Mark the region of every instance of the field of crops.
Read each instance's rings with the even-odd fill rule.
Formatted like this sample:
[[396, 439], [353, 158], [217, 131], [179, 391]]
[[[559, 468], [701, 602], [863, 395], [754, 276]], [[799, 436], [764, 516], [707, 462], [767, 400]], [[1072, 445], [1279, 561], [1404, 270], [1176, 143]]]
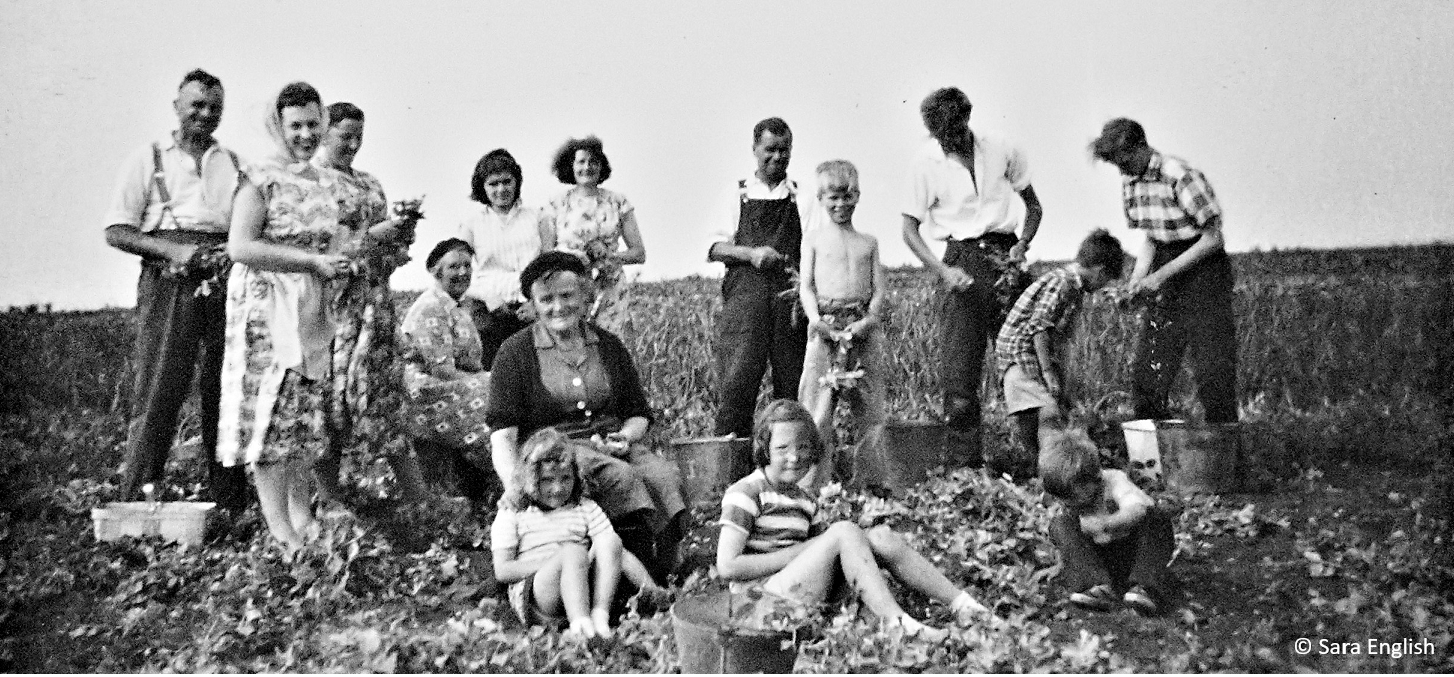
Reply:
[[[1089, 614], [1065, 607], [1052, 579], [1056, 558], [1044, 535], [1046, 509], [1035, 482], [1024, 488], [975, 472], [943, 477], [876, 509], [958, 580], [995, 605], [995, 623], [957, 630], [943, 647], [919, 647], [848, 612], [819, 627], [800, 645], [799, 671], [1362, 671], [1449, 671], [1454, 602], [1450, 557], [1451, 385], [1454, 381], [1454, 245], [1370, 250], [1238, 254], [1239, 391], [1255, 493], [1190, 501], [1178, 521], [1177, 569], [1187, 588], [1185, 601], [1162, 618]], [[671, 671], [677, 667], [669, 616], [627, 616], [613, 646], [590, 648], [512, 626], [499, 604], [488, 567], [487, 526], [465, 512], [396, 513], [378, 506], [330, 519], [322, 539], [295, 558], [283, 557], [261, 536], [197, 550], [140, 541], [99, 545], [87, 533], [89, 508], [114, 495], [133, 329], [129, 309], [63, 313], [16, 308], [0, 314], [0, 661], [6, 671]], [[637, 285], [625, 335], [667, 438], [707, 433], [715, 410], [712, 335], [719, 295], [716, 280], [697, 278]], [[909, 420], [937, 418], [936, 293], [917, 270], [892, 272], [887, 333], [891, 417]], [[1098, 297], [1086, 306], [1071, 350], [1069, 387], [1093, 433], [1114, 429], [1116, 394], [1126, 388], [1135, 316]], [[1309, 636], [1345, 642], [1429, 638], [1436, 655], [1297, 654], [1292, 640]], [[866, 509], [865, 497], [841, 493], [830, 500], [834, 513], [855, 519]], [[1175, 395], [1184, 414], [1197, 416], [1184, 378]], [[942, 622], [943, 610], [912, 599], [915, 614]], [[199, 478], [193, 462], [180, 459], [173, 469], [181, 477]]]

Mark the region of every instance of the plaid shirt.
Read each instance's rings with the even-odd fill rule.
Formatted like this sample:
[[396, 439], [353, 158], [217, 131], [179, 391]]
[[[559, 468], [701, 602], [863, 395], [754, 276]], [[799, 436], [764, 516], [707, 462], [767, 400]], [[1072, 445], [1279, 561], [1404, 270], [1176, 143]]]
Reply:
[[1034, 347], [1034, 335], [1043, 331], [1063, 331], [1079, 309], [1084, 294], [1084, 284], [1080, 276], [1068, 268], [1059, 268], [1043, 274], [1021, 294], [1010, 311], [997, 337], [995, 348], [1001, 379], [1012, 364], [1018, 366], [1030, 377], [1043, 382], [1041, 366]]
[[1210, 186], [1201, 172], [1190, 167], [1182, 159], [1153, 152], [1145, 172], [1139, 177], [1123, 177], [1123, 202], [1130, 229], [1145, 229], [1150, 238], [1159, 242], [1174, 242], [1195, 239], [1204, 230], [1218, 227], [1222, 211]]

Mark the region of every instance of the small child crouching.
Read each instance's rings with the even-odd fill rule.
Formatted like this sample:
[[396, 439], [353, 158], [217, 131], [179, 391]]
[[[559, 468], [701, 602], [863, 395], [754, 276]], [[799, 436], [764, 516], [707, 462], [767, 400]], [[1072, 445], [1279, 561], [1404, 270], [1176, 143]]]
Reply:
[[1040, 473], [1046, 492], [1060, 500], [1063, 508], [1051, 519], [1050, 538], [1061, 551], [1065, 581], [1072, 592], [1070, 601], [1080, 606], [1101, 611], [1112, 609], [1118, 599], [1141, 613], [1155, 614], [1167, 600], [1174, 585], [1168, 569], [1173, 550], [1173, 529], [1169, 516], [1156, 508], [1152, 499], [1131, 481], [1124, 471], [1101, 468], [1096, 447], [1079, 431], [1042, 429], [1040, 436]]
[[[565, 434], [549, 427], [532, 434], [522, 447], [513, 485], [518, 488], [503, 499], [490, 531], [496, 580], [509, 585], [509, 600], [522, 622], [557, 627], [568, 625], [569, 631], [587, 639], [610, 636], [609, 611], [623, 568], [623, 544], [598, 504], [582, 495], [583, 485], [576, 459], [575, 445]], [[627, 576], [652, 586], [643, 566], [627, 553]]]

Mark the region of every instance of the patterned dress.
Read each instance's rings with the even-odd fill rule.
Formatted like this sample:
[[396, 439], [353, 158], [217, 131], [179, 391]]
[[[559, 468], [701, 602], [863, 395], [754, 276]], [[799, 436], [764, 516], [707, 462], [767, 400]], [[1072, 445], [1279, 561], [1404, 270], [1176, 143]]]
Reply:
[[371, 175], [358, 170], [348, 171], [328, 170], [336, 177], [335, 189], [343, 235], [339, 251], [355, 260], [358, 270], [348, 278], [334, 304], [339, 323], [333, 338], [330, 383], [327, 403], [328, 425], [334, 448], [353, 459], [355, 468], [362, 469], [389, 456], [414, 454], [399, 423], [404, 401], [402, 368], [396, 335], [397, 323], [388, 280], [396, 267], [408, 261], [407, 242], [365, 246], [368, 228], [388, 218], [388, 204], [381, 184]]
[[[452, 297], [436, 285], [422, 293], [408, 311], [401, 327], [402, 340], [405, 346], [404, 382], [407, 390], [406, 419], [410, 432], [419, 437], [451, 446], [484, 449], [489, 445], [489, 428], [484, 422], [489, 390], [489, 373], [484, 371], [481, 359], [483, 350], [479, 336], [470, 316]], [[452, 366], [460, 375], [455, 380], [444, 380], [432, 375], [433, 370], [442, 366]]]
[[608, 257], [618, 250], [622, 234], [621, 223], [634, 213], [634, 208], [623, 195], [602, 189], [592, 196], [574, 188], [553, 199], [544, 211], [546, 216], [555, 226], [557, 249], [574, 253], [586, 258], [598, 290], [597, 299], [587, 318], [616, 335], [621, 335], [629, 304], [621, 280], [621, 266]]
[[[327, 449], [324, 421], [324, 388], [330, 368], [330, 349], [335, 326], [328, 300], [337, 287], [308, 273], [261, 270], [236, 262], [229, 274], [217, 457], [225, 467], [246, 463], [271, 463], [298, 456], [310, 461]], [[274, 161], [250, 169], [249, 178], [262, 195], [266, 211], [261, 240], [318, 254], [335, 250], [341, 233], [334, 187], [336, 173], [319, 171], [307, 164]]]

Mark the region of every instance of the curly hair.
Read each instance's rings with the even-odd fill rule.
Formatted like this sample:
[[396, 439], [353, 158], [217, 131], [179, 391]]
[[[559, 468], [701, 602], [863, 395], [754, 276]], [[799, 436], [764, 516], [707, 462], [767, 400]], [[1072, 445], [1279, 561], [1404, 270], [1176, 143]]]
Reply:
[[1144, 128], [1137, 122], [1128, 118], [1115, 118], [1105, 124], [1100, 135], [1090, 143], [1088, 149], [1093, 158], [1109, 162], [1115, 154], [1121, 151], [1139, 148], [1148, 144]]
[[611, 165], [603, 149], [603, 144], [599, 138], [592, 135], [581, 139], [573, 138], [569, 139], [556, 151], [552, 164], [552, 169], [555, 176], [561, 183], [574, 185], [576, 181], [574, 175], [573, 164], [577, 152], [583, 150], [591, 154], [600, 161], [601, 167], [599, 183], [603, 183], [611, 176]]
[[765, 467], [770, 464], [770, 449], [773, 425], [777, 423], [795, 422], [804, 424], [808, 432], [808, 441], [814, 454], [813, 462], [820, 460], [825, 452], [825, 448], [816, 424], [811, 415], [798, 401], [790, 399], [777, 399], [767, 404], [757, 416], [753, 426], [753, 459], [758, 467]]
[[567, 503], [572, 505], [579, 502], [583, 493], [583, 483], [576, 454], [578, 444], [562, 432], [552, 427], [547, 427], [536, 431], [521, 445], [514, 473], [514, 493], [505, 499], [517, 510], [522, 510], [533, 506], [548, 510], [552, 508], [539, 503], [539, 481], [542, 470], [547, 467], [566, 466], [574, 480], [572, 491]]
[[490, 205], [485, 188], [485, 183], [490, 175], [500, 173], [507, 173], [514, 177], [516, 182], [516, 201], [520, 201], [521, 189], [523, 185], [523, 174], [521, 166], [507, 150], [500, 148], [491, 151], [484, 155], [476, 164], [471, 178], [471, 190], [470, 199], [484, 205], [496, 207], [502, 209], [509, 206]]

